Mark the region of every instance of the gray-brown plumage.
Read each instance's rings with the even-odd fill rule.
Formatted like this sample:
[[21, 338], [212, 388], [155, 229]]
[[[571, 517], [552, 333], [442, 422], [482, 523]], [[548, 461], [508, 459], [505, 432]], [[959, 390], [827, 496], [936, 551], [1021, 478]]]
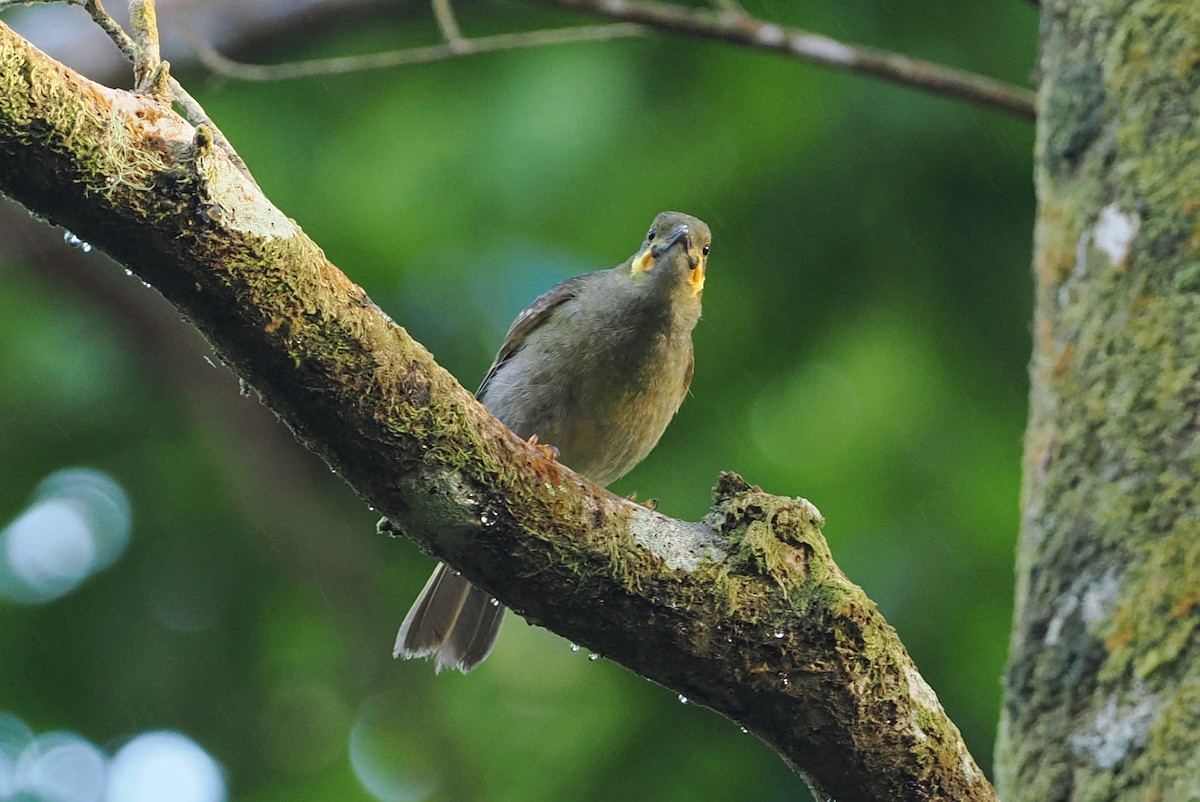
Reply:
[[[477, 394], [488, 410], [522, 439], [537, 435], [539, 442], [557, 447], [561, 463], [605, 486], [632, 470], [654, 447], [687, 393], [693, 370], [692, 331], [700, 317], [701, 299], [711, 235], [704, 222], [676, 211], [659, 213], [639, 250], [620, 266], [567, 279], [541, 296], [517, 316]], [[437, 671], [451, 666], [468, 673], [488, 655], [495, 641], [505, 608], [443, 565], [438, 566], [405, 619], [396, 642], [395, 655], [407, 658], [437, 655]]]

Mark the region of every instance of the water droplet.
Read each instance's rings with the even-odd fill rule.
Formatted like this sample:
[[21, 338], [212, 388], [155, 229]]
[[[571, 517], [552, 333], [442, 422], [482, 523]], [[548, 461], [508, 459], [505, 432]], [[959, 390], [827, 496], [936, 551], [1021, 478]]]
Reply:
[[782, 639], [785, 633], [782, 628], [777, 628], [773, 634], [776, 639]]
[[679, 693], [678, 697], [678, 701], [682, 704], [688, 704], [690, 699], [684, 695]]
[[739, 729], [742, 734], [746, 734], [748, 733], [748, 729], [747, 728], [743, 726], [744, 727], [739, 727]]
[[594, 662], [598, 660], [600, 656], [598, 653], [589, 653], [587, 660]]
[[68, 230], [64, 230], [63, 239], [65, 244], [73, 248], [77, 248], [81, 250], [85, 253], [90, 253], [92, 246], [78, 237]]
[[480, 521], [482, 526], [487, 527], [493, 526], [497, 523], [496, 519], [487, 512], [480, 513]]
[[574, 653], [581, 651], [581, 647], [577, 644], [572, 643], [570, 646], [570, 651]]
[[132, 277], [134, 275], [132, 269], [126, 268], [124, 273], [128, 276]]
[[498, 599], [493, 598], [490, 600], [491, 606], [495, 607], [499, 607], [500, 603]]

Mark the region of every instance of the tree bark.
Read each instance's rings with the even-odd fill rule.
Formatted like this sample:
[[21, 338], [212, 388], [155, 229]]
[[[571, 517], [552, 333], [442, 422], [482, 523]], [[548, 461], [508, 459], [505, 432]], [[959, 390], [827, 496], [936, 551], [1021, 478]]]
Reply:
[[1094, 0], [1085, 3], [1055, 0], [1044, 4], [1042, 74], [1036, 159], [1039, 212], [1034, 263], [1037, 291], [1030, 419], [1026, 446], [1015, 624], [997, 754], [997, 788], [1007, 802], [1071, 800], [1200, 800], [1200, 348], [1200, 15], [1194, 2]]
[[95, 85], [50, 59], [0, 24], [0, 190], [109, 253], [161, 292], [209, 338], [220, 356], [306, 444], [410, 538], [526, 617], [728, 716], [770, 743], [819, 795], [844, 800], [993, 800], [995, 795], [933, 693], [876, 607], [832, 562], [816, 508], [802, 499], [773, 497], [729, 474], [721, 478], [712, 512], [699, 524], [673, 520], [610, 494], [542, 455], [502, 427], [354, 284], [214, 146], [211, 132], [192, 126], [152, 99]]

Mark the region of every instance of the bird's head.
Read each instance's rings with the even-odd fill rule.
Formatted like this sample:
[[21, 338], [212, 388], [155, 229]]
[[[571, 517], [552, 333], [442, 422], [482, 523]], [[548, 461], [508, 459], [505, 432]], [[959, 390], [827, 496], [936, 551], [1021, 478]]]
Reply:
[[711, 232], [704, 222], [687, 214], [667, 211], [657, 215], [640, 248], [631, 259], [630, 276], [638, 283], [649, 281], [658, 286], [664, 286], [673, 294], [680, 292], [698, 299], [704, 285], [707, 258], [711, 244]]

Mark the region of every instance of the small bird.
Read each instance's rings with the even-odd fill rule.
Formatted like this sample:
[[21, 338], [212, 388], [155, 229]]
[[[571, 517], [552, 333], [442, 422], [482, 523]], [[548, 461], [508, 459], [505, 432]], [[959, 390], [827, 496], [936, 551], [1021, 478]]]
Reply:
[[[488, 410], [518, 436], [551, 447], [562, 463], [604, 487], [627, 473], [653, 449], [685, 397], [694, 371], [692, 332], [699, 319], [711, 234], [707, 225], [693, 216], [669, 211], [658, 214], [637, 251], [619, 266], [566, 279], [539, 297], [517, 316], [476, 394]], [[495, 643], [505, 607], [443, 564], [439, 564], [401, 626], [393, 655], [408, 658], [436, 655], [436, 671], [452, 667], [468, 673], [487, 657]]]

